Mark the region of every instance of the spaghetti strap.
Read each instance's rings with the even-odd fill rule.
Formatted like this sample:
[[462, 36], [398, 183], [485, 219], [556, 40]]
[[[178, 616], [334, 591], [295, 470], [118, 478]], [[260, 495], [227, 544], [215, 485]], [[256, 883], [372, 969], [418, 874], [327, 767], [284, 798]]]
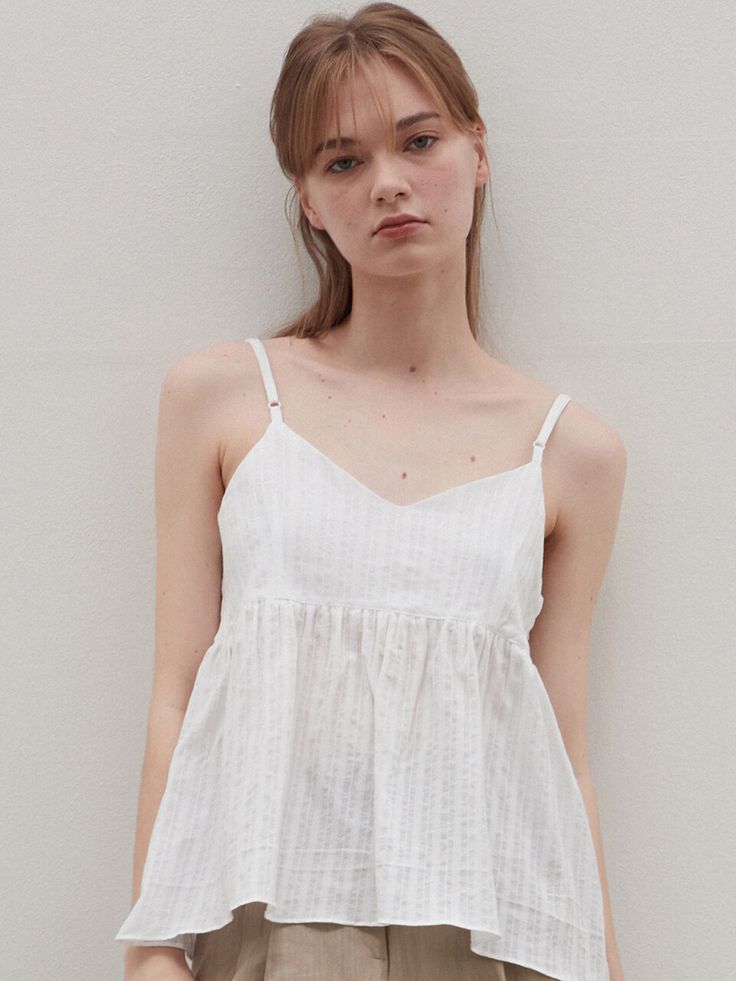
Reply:
[[571, 396], [561, 393], [556, 396], [546, 416], [538, 434], [533, 444], [533, 453], [532, 460], [541, 464], [542, 455], [548, 439], [557, 420], [562, 411], [571, 400]]
[[272, 421], [275, 420], [282, 421], [281, 405], [278, 395], [269, 359], [264, 345], [261, 339], [257, 337], [245, 339], [253, 348], [257, 358], [267, 398]]

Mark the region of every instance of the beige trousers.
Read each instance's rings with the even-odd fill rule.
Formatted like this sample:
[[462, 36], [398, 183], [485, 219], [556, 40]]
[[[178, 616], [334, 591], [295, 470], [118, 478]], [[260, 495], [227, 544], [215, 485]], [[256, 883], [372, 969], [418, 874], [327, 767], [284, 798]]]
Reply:
[[450, 925], [408, 926], [355, 926], [327, 923], [274, 923], [264, 918], [266, 903], [252, 902], [235, 909], [232, 921], [219, 929], [197, 935], [194, 948], [192, 970], [196, 981], [551, 981], [548, 976], [522, 966], [485, 957], [470, 951], [470, 930]]

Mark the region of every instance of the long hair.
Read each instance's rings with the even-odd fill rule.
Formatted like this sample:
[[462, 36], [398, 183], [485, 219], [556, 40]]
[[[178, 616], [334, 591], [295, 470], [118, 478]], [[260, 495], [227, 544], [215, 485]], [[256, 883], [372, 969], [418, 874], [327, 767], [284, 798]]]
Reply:
[[[352, 306], [351, 268], [324, 230], [314, 228], [304, 212], [296, 185], [310, 171], [325, 120], [334, 120], [341, 138], [337, 109], [338, 96], [354, 81], [356, 73], [363, 66], [369, 67], [379, 59], [400, 62], [438, 103], [458, 130], [473, 133], [473, 125], [480, 120], [477, 92], [452, 46], [423, 19], [403, 6], [388, 2], [377, 2], [364, 5], [351, 16], [321, 15], [310, 18], [288, 47], [271, 102], [270, 131], [280, 168], [293, 185], [287, 194], [294, 192], [295, 214], [289, 221], [298, 256], [297, 227], [306, 251], [317, 269], [319, 288], [317, 300], [270, 336], [320, 337], [349, 317]], [[485, 209], [486, 183], [475, 189], [472, 225], [466, 240], [466, 306], [472, 335], [477, 339], [480, 331], [479, 316], [481, 229]], [[393, 136], [395, 122], [384, 110], [375, 86], [368, 77], [367, 81], [379, 115]]]

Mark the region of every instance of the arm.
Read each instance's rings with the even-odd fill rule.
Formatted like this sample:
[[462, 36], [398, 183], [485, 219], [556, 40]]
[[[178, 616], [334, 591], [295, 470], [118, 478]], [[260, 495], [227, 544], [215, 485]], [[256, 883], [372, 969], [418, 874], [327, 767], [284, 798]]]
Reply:
[[623, 981], [623, 972], [615, 938], [595, 795], [588, 763], [586, 736], [586, 695], [589, 641], [594, 607], [613, 546], [623, 493], [627, 460], [625, 446], [616, 432], [578, 405], [569, 405], [547, 446], [555, 445], [548, 461], [553, 496], [561, 502], [553, 529], [545, 543], [543, 578], [544, 606], [530, 635], [531, 655], [549, 695], [585, 803], [597, 855], [604, 904], [607, 956], [611, 981]]
[[[140, 892], [143, 867], [155, 818], [163, 795], [171, 760], [200, 663], [218, 628], [220, 616], [222, 561], [217, 514], [223, 491], [211, 377], [207, 359], [198, 353], [182, 358], [169, 368], [160, 391], [155, 476], [157, 543], [155, 664], [139, 799], [135, 841], [132, 903], [136, 902]], [[182, 970], [187, 967], [183, 948], [160, 946], [130, 946], [125, 951], [125, 977], [146, 977], [150, 972]]]

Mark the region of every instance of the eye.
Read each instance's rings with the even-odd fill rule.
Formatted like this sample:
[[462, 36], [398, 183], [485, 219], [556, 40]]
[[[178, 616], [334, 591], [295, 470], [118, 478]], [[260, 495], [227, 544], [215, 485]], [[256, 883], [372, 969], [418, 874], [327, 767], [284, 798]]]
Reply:
[[[355, 157], [343, 157], [333, 160], [325, 169], [325, 173], [336, 174], [348, 173], [350, 170], [344, 169], [333, 170], [334, 166], [343, 162], [355, 160]], [[429, 134], [419, 134], [409, 142], [408, 146], [418, 140], [432, 140], [433, 142], [429, 146], [417, 147], [420, 151], [429, 149], [439, 138]]]
[[[437, 138], [429, 134], [421, 134], [411, 140], [412, 144], [416, 140], [426, 139], [435, 140], [435, 142]], [[424, 147], [427, 148], [429, 147]]]

